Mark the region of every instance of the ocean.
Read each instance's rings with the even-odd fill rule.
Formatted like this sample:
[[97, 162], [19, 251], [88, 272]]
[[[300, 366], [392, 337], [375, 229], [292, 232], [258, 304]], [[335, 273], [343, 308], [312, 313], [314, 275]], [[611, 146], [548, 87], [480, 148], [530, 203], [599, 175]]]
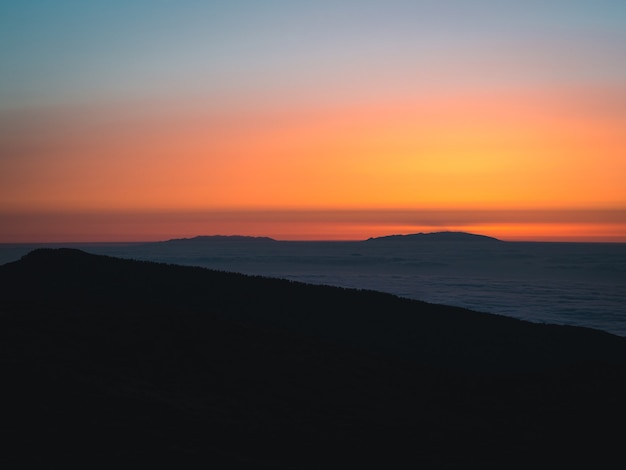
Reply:
[[0, 244], [0, 264], [16, 260], [36, 247], [75, 247], [91, 253], [176, 264], [199, 266], [220, 270], [283, 278], [302, 282], [381, 291], [424, 301], [451, 305], [538, 322], [580, 326], [598, 329], [626, 337], [626, 243], [554, 243], [482, 241], [452, 242], [447, 241], [391, 240], [312, 242], [277, 241], [266, 239], [205, 237], [196, 239], [147, 243]]

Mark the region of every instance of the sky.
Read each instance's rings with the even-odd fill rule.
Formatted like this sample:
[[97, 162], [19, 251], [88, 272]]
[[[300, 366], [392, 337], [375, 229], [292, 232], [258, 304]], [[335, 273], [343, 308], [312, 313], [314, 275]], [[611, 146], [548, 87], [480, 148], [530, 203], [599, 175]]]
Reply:
[[0, 242], [93, 241], [145, 241], [216, 234], [271, 236], [280, 239], [359, 239], [394, 233], [463, 230], [511, 240], [626, 242], [626, 3], [622, 0], [472, 0], [345, 0], [291, 1], [110, 0], [106, 2], [24, 0], [0, 3], [0, 208]]

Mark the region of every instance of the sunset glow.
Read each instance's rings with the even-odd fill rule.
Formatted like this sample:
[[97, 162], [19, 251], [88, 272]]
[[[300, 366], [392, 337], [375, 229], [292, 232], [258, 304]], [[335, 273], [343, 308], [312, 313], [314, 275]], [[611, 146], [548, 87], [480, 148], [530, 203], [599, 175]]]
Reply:
[[[224, 7], [199, 7], [193, 16], [181, 11], [166, 21], [169, 8], [160, 4], [144, 18], [132, 7], [118, 39], [106, 47], [108, 22], [118, 22], [113, 12], [127, 8], [115, 1], [103, 20], [91, 10], [76, 8], [76, 18], [97, 25], [96, 32], [68, 50], [55, 50], [67, 68], [45, 61], [26, 34], [37, 28], [60, 29], [46, 16], [31, 18], [19, 6], [7, 8], [0, 25], [23, 51], [2, 53], [13, 73], [0, 76], [0, 234], [0, 242], [152, 240], [203, 234], [263, 235], [283, 239], [361, 239], [385, 234], [445, 230], [466, 230], [511, 240], [626, 241], [626, 49], [613, 46], [626, 43], [626, 8], [610, 2], [551, 2], [491, 10], [492, 16], [465, 17], [427, 2], [365, 2], [357, 12], [327, 3], [303, 13], [296, 7], [273, 10], [292, 20], [311, 14], [311, 19], [279, 28], [267, 11], [254, 21], [252, 11], [236, 12]], [[216, 16], [239, 26], [205, 31]], [[421, 24], [426, 13], [447, 35]], [[69, 19], [75, 38], [86, 33]], [[60, 47], [67, 38], [61, 34], [53, 45]], [[555, 10], [566, 15], [554, 24]], [[563, 53], [576, 47], [576, 59]], [[531, 24], [537, 29], [532, 36], [524, 28]], [[400, 12], [394, 14], [388, 5], [397, 3]], [[435, 224], [425, 214], [440, 214]]]

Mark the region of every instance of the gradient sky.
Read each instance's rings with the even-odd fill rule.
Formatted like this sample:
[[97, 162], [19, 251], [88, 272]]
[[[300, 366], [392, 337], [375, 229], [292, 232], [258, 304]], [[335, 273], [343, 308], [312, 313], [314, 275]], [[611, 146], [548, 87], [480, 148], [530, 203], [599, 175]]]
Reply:
[[508, 239], [626, 241], [626, 3], [622, 0], [482, 0], [290, 1], [110, 0], [106, 2], [23, 0], [0, 5], [0, 242], [155, 240], [203, 234], [265, 235], [285, 239], [359, 239], [383, 234], [441, 230], [468, 230]]

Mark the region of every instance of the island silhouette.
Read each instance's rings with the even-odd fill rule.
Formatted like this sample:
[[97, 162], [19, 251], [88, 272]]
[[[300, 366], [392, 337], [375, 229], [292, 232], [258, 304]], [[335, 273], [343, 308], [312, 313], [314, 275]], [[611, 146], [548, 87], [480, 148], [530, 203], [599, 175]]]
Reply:
[[461, 242], [487, 242], [485, 241], [497, 242], [502, 241], [496, 238], [484, 235], [465, 232], [451, 231], [445, 231], [441, 232], [419, 233], [402, 235], [400, 234], [369, 238], [367, 241], [429, 241], [452, 242], [458, 243]]
[[292, 281], [94, 255], [73, 249], [37, 249], [17, 261], [0, 266], [0, 337], [3, 380], [2, 460], [59, 467], [86, 462], [93, 465], [175, 465], [183, 467], [314, 469], [318, 468], [399, 467], [454, 468], [476, 465], [489, 468], [521, 468], [608, 462], [621, 454], [621, 425], [626, 415], [626, 339], [591, 329], [531, 323], [511, 318], [406, 299], [379, 292], [309, 285]]
[[201, 235], [190, 238], [184, 238], [170, 239], [159, 243], [193, 243], [216, 242], [273, 242], [277, 240], [269, 237], [260, 237], [236, 235]]
[[[369, 238], [363, 241], [436, 241], [454, 242], [456, 243], [463, 242], [471, 242], [502, 241], [496, 238], [484, 235], [466, 232], [452, 231], [443, 231], [439, 232], [418, 233], [410, 234], [396, 234]], [[170, 239], [159, 243], [197, 243], [220, 242], [276, 242], [276, 239], [269, 237], [234, 235], [201, 235], [189, 238], [180, 238]]]

